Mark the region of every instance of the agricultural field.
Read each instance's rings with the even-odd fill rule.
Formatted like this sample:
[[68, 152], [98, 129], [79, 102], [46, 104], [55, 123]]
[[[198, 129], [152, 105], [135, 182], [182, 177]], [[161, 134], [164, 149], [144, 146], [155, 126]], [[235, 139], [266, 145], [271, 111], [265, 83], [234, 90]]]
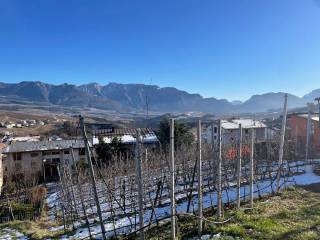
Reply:
[[[202, 239], [246, 239], [250, 240], [257, 239], [295, 239], [308, 240], [320, 238], [320, 183], [287, 188], [281, 194], [269, 197], [263, 197], [254, 201], [255, 206], [253, 210], [244, 210], [236, 211], [231, 208], [225, 211], [223, 219], [227, 219], [232, 216], [233, 217], [228, 223], [217, 225], [209, 222], [205, 223], [204, 231]], [[53, 231], [55, 224], [47, 220], [45, 215], [41, 220], [36, 222], [24, 221], [17, 221], [0, 225], [0, 239], [40, 239], [49, 238], [54, 239], [67, 239], [62, 230]], [[184, 239], [197, 239], [193, 236], [197, 234], [197, 223], [196, 218], [185, 216], [178, 219], [179, 238]], [[146, 238], [154, 240], [159, 239], [169, 239], [170, 233], [170, 224], [164, 223], [163, 225], [154, 227], [146, 231]], [[216, 221], [215, 215], [215, 211], [210, 208], [204, 210], [204, 216], [209, 220]], [[134, 236], [130, 238], [121, 238], [124, 239], [139, 239]], [[243, 208], [248, 207], [244, 203]]]

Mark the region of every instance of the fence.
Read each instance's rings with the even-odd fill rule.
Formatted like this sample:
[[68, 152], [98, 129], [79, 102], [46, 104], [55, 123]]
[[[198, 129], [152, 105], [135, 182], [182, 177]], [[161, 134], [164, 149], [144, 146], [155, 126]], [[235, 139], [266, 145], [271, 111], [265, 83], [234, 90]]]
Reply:
[[[240, 136], [237, 140], [227, 144], [222, 144], [222, 139], [231, 137], [220, 131], [218, 144], [208, 144], [201, 142], [199, 137], [197, 144], [173, 146], [173, 137], [174, 125], [172, 120], [171, 125], [171, 143], [170, 148], [159, 149], [147, 154], [144, 147], [137, 139], [135, 155], [131, 158], [120, 156], [114, 156], [110, 164], [92, 165], [93, 175], [88, 171], [80, 171], [74, 162], [64, 162], [59, 165], [60, 183], [60, 190], [49, 198], [50, 216], [63, 224], [65, 229], [69, 227], [82, 229], [81, 234], [74, 237], [82, 239], [91, 238], [97, 234], [107, 237], [140, 233], [140, 239], [145, 239], [144, 232], [148, 227], [161, 224], [171, 218], [172, 238], [176, 238], [176, 216], [188, 214], [197, 218], [199, 234], [201, 234], [203, 221], [207, 221], [202, 214], [202, 209], [212, 207], [217, 209], [217, 219], [222, 219], [224, 214], [224, 207], [232, 205], [239, 209], [244, 201], [250, 200], [253, 208], [253, 198], [276, 192], [290, 181], [292, 175], [305, 173], [306, 161], [296, 161], [295, 142], [287, 138], [282, 138], [280, 132], [267, 139], [263, 144], [255, 138], [254, 130]], [[201, 136], [201, 123], [199, 122], [198, 135]], [[279, 163], [279, 158], [282, 153], [284, 160]], [[92, 155], [92, 150], [88, 146], [87, 151]]]

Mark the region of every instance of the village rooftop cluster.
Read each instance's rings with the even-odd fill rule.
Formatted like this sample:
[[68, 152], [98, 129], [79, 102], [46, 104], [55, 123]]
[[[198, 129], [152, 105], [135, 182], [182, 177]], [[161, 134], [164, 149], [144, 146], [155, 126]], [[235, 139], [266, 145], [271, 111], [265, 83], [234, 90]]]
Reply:
[[30, 119], [26, 119], [28, 120], [20, 120], [16, 122], [8, 121], [10, 122], [0, 122], [0, 127], [9, 129], [14, 128], [26, 128], [38, 126], [43, 126], [47, 124], [48, 122], [46, 121]]

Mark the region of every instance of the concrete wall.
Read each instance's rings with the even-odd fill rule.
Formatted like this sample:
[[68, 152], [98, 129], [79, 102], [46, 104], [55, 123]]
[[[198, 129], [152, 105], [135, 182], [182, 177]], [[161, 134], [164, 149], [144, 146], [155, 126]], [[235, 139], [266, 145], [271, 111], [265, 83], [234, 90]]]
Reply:
[[[68, 161], [72, 164], [72, 159], [71, 154], [69, 149], [63, 149], [61, 150], [40, 151], [28, 152], [21, 152], [21, 160], [15, 160], [15, 153], [8, 153], [3, 160], [3, 173], [5, 181], [12, 181], [16, 179], [23, 181], [34, 181], [40, 177], [43, 177], [44, 167], [53, 166], [51, 167], [56, 168], [55, 165], [57, 165], [59, 161]], [[75, 160], [84, 159], [85, 161], [85, 155], [79, 156], [79, 149], [74, 149]]]
[[[230, 144], [239, 141], [239, 129], [222, 129], [222, 136], [223, 134], [222, 143], [225, 144]], [[206, 143], [211, 144], [212, 144], [212, 138], [214, 143], [217, 143], [218, 139], [218, 131], [214, 131], [218, 128], [218, 125], [213, 125], [214, 130], [213, 132], [213, 139], [212, 136], [212, 130], [211, 126], [209, 126], [203, 135], [203, 139]], [[260, 141], [262, 141], [266, 140], [267, 136], [267, 128], [256, 128], [255, 135], [256, 133], [256, 139]], [[243, 128], [243, 139], [249, 138], [251, 135], [251, 129], [247, 129]]]

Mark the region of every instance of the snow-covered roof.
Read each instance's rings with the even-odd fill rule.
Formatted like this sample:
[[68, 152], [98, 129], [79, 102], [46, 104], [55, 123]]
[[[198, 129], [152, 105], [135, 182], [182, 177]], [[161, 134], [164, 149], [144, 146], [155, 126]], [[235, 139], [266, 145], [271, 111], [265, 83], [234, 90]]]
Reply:
[[[312, 114], [311, 117], [312, 120], [315, 121], [319, 121], [319, 115], [317, 114]], [[297, 116], [302, 117], [308, 119], [308, 114], [300, 114]]]
[[84, 148], [84, 142], [85, 141], [77, 139], [79, 140], [69, 140], [49, 141], [42, 141], [22, 142], [15, 142], [9, 145], [8, 146], [3, 152], [5, 153], [16, 152], [29, 152], [36, 151], [57, 150], [68, 149], [72, 146], [74, 148]]
[[[131, 135], [125, 135], [121, 136], [106, 136], [102, 137], [103, 141], [106, 143], [111, 143], [112, 139], [115, 137], [116, 137], [121, 140], [122, 143], [127, 144], [132, 144], [136, 143], [136, 137]], [[158, 140], [158, 139], [155, 134], [147, 134], [141, 136], [142, 140], [141, 142], [145, 144], [151, 144], [160, 142]], [[99, 139], [98, 137], [94, 137], [93, 139], [93, 143], [94, 145], [99, 143]]]
[[261, 121], [252, 119], [234, 119], [232, 120], [221, 120], [222, 125], [222, 129], [230, 130], [239, 128], [239, 124], [241, 124], [242, 128], [248, 129], [255, 128], [264, 128], [268, 127]]
[[238, 126], [238, 128], [240, 123], [242, 127], [243, 128], [266, 128], [267, 126], [261, 121], [253, 119], [233, 119], [232, 122], [236, 123]]
[[22, 137], [13, 137], [9, 139], [9, 141], [16, 142], [27, 142], [34, 141], [38, 141], [40, 140], [40, 136], [26, 136]]
[[116, 138], [120, 139], [122, 143], [127, 144], [134, 144], [136, 141], [136, 136], [138, 132], [139, 132], [142, 139], [142, 143], [148, 144], [152, 144], [160, 142], [159, 141], [156, 135], [152, 129], [150, 128], [113, 128], [111, 129], [100, 129], [96, 131], [95, 132], [95, 136], [93, 139], [93, 144], [98, 144], [99, 142], [99, 137], [102, 138], [105, 143], [111, 143], [112, 139], [116, 137]]
[[234, 129], [239, 128], [239, 124], [236, 124], [236, 123], [225, 120], [223, 120], [222, 119], [221, 124], [222, 129]]

